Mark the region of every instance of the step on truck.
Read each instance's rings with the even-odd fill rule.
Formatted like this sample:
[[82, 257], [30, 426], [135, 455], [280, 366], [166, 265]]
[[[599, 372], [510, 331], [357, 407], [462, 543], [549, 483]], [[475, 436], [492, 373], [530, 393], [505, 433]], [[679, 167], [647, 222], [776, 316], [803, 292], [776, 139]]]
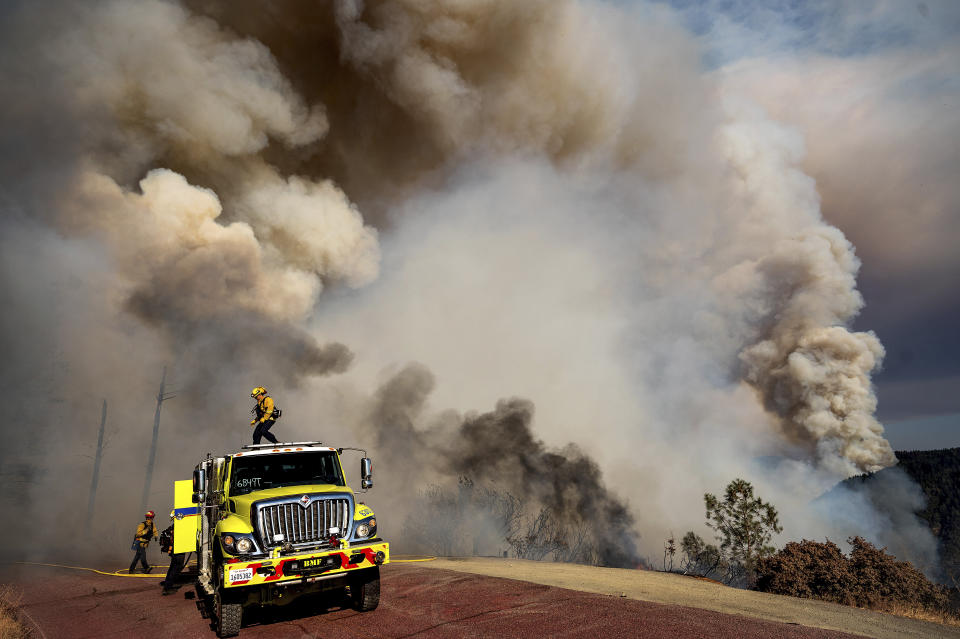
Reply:
[[287, 604], [303, 594], [330, 591], [349, 596], [357, 611], [375, 610], [380, 596], [379, 567], [389, 562], [389, 544], [378, 537], [374, 512], [360, 500], [347, 484], [340, 457], [344, 450], [361, 452], [360, 475], [362, 492], [372, 488], [372, 462], [362, 449], [324, 447], [321, 442], [299, 442], [244, 446], [240, 452], [215, 458], [209, 454], [195, 467], [192, 480], [175, 482], [174, 553], [197, 552], [197, 589], [207, 609], [212, 612], [219, 637], [238, 635], [245, 607]]

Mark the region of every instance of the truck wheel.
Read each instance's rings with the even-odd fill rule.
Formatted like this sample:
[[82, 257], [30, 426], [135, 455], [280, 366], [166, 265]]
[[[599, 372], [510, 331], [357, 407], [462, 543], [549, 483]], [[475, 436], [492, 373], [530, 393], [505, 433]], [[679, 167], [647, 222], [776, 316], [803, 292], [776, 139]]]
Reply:
[[239, 603], [225, 603], [222, 598], [222, 594], [219, 590], [216, 595], [217, 611], [217, 633], [218, 637], [230, 637], [238, 635], [241, 629], [242, 611], [242, 605]]
[[350, 582], [350, 590], [352, 602], [355, 609], [362, 612], [374, 610], [378, 606], [380, 597], [380, 582], [379, 567], [374, 567], [360, 571]]

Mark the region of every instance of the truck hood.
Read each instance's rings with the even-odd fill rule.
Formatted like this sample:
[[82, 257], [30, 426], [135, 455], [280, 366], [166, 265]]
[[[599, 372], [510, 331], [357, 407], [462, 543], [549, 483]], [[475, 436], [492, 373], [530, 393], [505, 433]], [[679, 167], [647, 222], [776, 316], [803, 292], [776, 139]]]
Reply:
[[336, 486], [328, 484], [321, 485], [299, 485], [254, 491], [243, 495], [228, 497], [235, 504], [234, 512], [238, 515], [246, 518], [250, 517], [252, 504], [257, 501], [287, 497], [299, 497], [305, 494], [330, 493], [353, 493], [349, 486]]

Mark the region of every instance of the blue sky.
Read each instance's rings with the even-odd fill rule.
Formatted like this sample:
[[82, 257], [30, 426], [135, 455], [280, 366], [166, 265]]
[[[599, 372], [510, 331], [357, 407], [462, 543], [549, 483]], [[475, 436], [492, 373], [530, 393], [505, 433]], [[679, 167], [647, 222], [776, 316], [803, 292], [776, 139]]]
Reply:
[[960, 5], [954, 2], [910, 2], [906, 0], [792, 0], [770, 1], [726, 0], [674, 0], [667, 3], [680, 12], [689, 28], [704, 39], [710, 60], [718, 64], [728, 63], [742, 57], [823, 54], [842, 58], [885, 52], [895, 48], [932, 47], [956, 37], [960, 21]]

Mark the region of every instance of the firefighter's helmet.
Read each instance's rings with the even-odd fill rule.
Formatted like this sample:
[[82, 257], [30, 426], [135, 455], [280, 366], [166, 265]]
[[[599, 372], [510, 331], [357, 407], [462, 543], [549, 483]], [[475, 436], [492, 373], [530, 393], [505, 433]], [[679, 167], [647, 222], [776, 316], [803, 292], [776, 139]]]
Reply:
[[155, 512], [151, 510], [145, 513], [145, 517], [148, 519], [153, 519], [155, 516]]
[[254, 388], [251, 392], [251, 397], [255, 397], [260, 394], [266, 394], [267, 390], [263, 387], [258, 386]]

